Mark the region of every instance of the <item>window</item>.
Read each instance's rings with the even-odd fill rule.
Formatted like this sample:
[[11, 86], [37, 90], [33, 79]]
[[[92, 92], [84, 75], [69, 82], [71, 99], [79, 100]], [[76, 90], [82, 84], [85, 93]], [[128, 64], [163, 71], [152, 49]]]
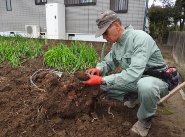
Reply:
[[35, 0], [35, 5], [45, 5], [47, 2], [47, 0]]
[[12, 11], [12, 9], [11, 0], [6, 0], [6, 7], [7, 11]]
[[92, 5], [96, 5], [96, 1], [98, 0], [64, 0], [65, 6], [81, 6]]
[[116, 12], [117, 13], [127, 13], [128, 9], [128, 0], [110, 0], [110, 9]]

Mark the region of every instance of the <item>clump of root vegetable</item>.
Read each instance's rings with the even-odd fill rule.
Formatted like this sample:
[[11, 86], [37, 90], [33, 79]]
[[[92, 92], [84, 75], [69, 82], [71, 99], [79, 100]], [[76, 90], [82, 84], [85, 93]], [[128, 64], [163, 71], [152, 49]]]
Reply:
[[91, 112], [93, 108], [94, 96], [96, 96], [95, 92], [99, 92], [97, 91], [92, 92], [88, 89], [92, 87], [86, 86], [86, 85], [82, 82], [88, 80], [88, 78], [86, 74], [82, 72], [78, 72], [74, 74], [74, 76], [65, 73], [60, 77], [53, 73], [43, 72], [41, 72], [34, 77], [33, 80], [38, 87], [39, 89], [43, 89], [44, 92], [38, 91], [39, 95], [37, 99], [38, 105], [38, 115], [39, 119], [41, 119], [51, 117], [54, 115], [58, 115], [62, 117], [72, 117], [76, 116], [79, 112], [91, 113]]

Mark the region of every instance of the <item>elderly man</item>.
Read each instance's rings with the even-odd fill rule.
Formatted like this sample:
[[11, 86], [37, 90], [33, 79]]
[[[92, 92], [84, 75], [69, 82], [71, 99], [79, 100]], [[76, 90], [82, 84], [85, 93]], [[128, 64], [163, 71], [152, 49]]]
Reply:
[[[102, 62], [97, 64], [96, 68], [91, 68], [86, 71], [90, 79], [84, 83], [88, 85], [101, 85], [101, 90], [105, 91], [106, 95], [114, 99], [122, 101], [124, 100], [124, 97], [130, 93], [137, 93], [140, 105], [139, 109], [137, 113], [138, 120], [131, 129], [131, 132], [139, 134], [141, 136], [146, 136], [151, 126], [151, 120], [156, 112], [157, 107], [157, 103], [161, 97], [169, 93], [168, 84], [159, 78], [143, 74], [148, 70], [152, 68], [163, 70], [167, 69], [160, 51], [152, 37], [143, 31], [139, 30], [134, 30], [131, 25], [124, 28], [121, 23], [121, 22], [116, 13], [110, 10], [106, 10], [100, 14], [96, 21], [98, 28], [96, 33], [96, 37], [103, 35], [103, 38], [109, 42], [113, 43], [111, 51], [107, 54]], [[117, 66], [121, 66], [123, 69], [120, 73], [112, 74], [108, 75], [108, 73], [114, 70]], [[131, 107], [135, 106], [135, 101], [125, 102], [126, 106]]]

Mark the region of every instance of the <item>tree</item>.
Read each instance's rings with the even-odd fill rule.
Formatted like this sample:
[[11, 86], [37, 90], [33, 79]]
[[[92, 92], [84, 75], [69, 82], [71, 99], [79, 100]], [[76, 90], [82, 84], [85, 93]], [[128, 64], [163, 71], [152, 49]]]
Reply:
[[[175, 4], [170, 0], [159, 0], [162, 2], [163, 6], [158, 6], [152, 5], [148, 12], [149, 24], [149, 28], [151, 36], [156, 39], [161, 43], [167, 38], [169, 31], [179, 30], [178, 23], [179, 21], [180, 23], [180, 31], [184, 30], [185, 16], [185, 0], [176, 0]], [[155, 1], [157, 0], [153, 0]]]
[[157, 40], [161, 43], [164, 41], [162, 40], [166, 40], [168, 35], [169, 29], [170, 24], [172, 23], [171, 16], [172, 16], [171, 14], [172, 8], [170, 7], [163, 8], [160, 6], [154, 6], [154, 5], [150, 7], [148, 14], [149, 22], [149, 26], [150, 34], [153, 38]]
[[175, 26], [177, 26], [177, 22], [180, 22], [180, 31], [182, 31], [184, 27], [185, 19], [185, 15], [183, 14], [185, 11], [185, 0], [176, 0], [176, 3], [175, 3], [173, 15], [174, 21]]

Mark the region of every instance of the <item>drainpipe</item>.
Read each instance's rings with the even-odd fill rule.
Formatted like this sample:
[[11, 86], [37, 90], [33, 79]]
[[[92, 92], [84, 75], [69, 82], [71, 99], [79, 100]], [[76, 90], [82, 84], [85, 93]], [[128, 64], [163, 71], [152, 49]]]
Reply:
[[143, 27], [143, 31], [146, 31], [146, 21], [148, 9], [148, 1], [150, 0], [145, 0], [145, 7], [144, 20]]

